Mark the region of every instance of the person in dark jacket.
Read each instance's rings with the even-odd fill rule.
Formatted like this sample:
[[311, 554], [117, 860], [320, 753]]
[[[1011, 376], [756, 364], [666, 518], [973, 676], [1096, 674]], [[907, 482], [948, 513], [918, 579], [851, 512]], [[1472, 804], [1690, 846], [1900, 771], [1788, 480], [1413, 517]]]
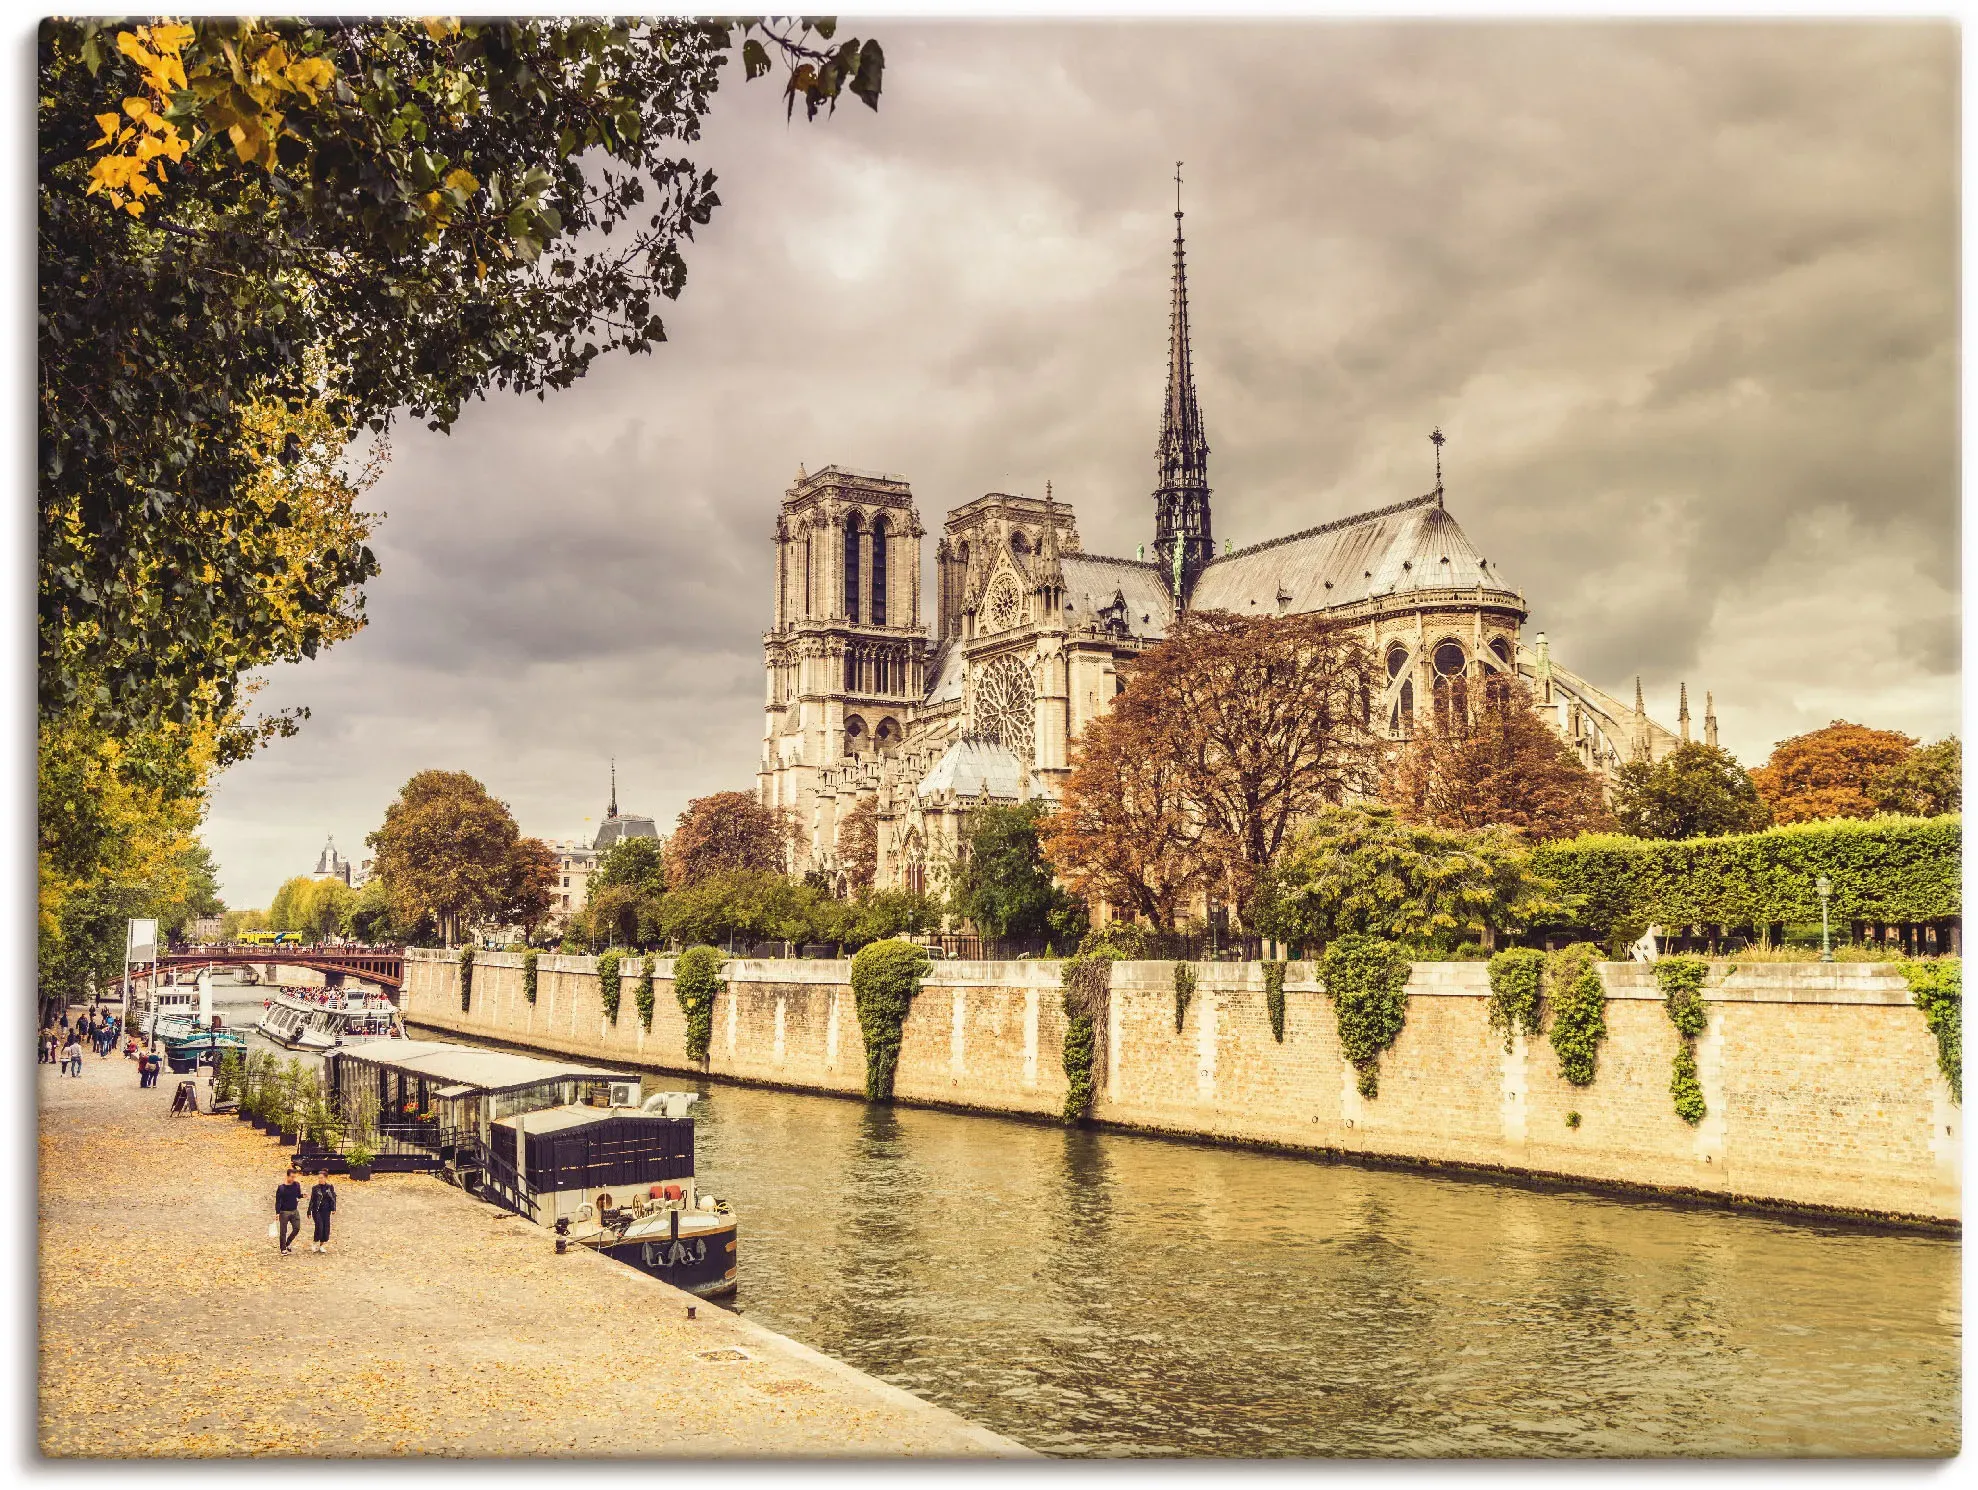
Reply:
[[337, 1204], [335, 1188], [326, 1174], [318, 1178], [309, 1195], [307, 1209], [313, 1223], [312, 1250], [320, 1255], [326, 1252], [331, 1230], [331, 1218]]
[[300, 1230], [298, 1210], [303, 1195], [296, 1170], [291, 1166], [275, 1195], [275, 1208], [278, 1227], [279, 1254], [287, 1256], [290, 1252], [290, 1245]]

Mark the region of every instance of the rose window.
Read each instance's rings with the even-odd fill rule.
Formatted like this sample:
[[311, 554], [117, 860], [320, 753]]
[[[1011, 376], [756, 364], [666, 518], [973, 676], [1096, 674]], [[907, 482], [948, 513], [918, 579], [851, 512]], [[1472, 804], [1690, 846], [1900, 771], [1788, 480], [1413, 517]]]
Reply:
[[974, 697], [972, 733], [981, 738], [994, 740], [1025, 760], [1030, 759], [1035, 731], [1035, 689], [1029, 668], [1018, 657], [1007, 656], [990, 663], [978, 680]]
[[991, 630], [1004, 630], [1014, 626], [1018, 620], [1020, 601], [1015, 587], [1006, 580], [997, 586], [990, 596], [987, 609]]

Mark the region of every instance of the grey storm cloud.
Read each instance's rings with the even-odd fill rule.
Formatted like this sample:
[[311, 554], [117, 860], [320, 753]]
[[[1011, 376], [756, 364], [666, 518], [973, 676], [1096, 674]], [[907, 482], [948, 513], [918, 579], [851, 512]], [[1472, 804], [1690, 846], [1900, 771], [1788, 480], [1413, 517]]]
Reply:
[[689, 279], [655, 356], [612, 360], [568, 392], [476, 405], [448, 438], [403, 426], [370, 505], [384, 510], [366, 632], [313, 663], [277, 671], [262, 700], [313, 709], [304, 731], [221, 778], [208, 828], [232, 903], [259, 904], [332, 833], [353, 848], [410, 773], [432, 765], [473, 771], [543, 836], [573, 835], [603, 811], [607, 756], [618, 759], [621, 804], [668, 822], [691, 797], [753, 780], [775, 505], [800, 463], [896, 471], [912, 480], [926, 524], [984, 490], [1056, 487], [1093, 550], [1128, 553], [1151, 537], [1152, 452], [1164, 373], [1174, 160], [1184, 165], [1193, 328], [1220, 534], [1249, 543], [1429, 489], [1432, 424], [1447, 432], [1447, 499], [1480, 548], [1523, 592], [1561, 661], [1619, 693], [1641, 675], [1652, 711], [1672, 722], [1678, 681], [1715, 692], [1726, 743], [1753, 764], [1779, 739], [1843, 715], [1932, 737], [1954, 730], [1959, 704], [1957, 247], [1958, 32], [1948, 23], [881, 23], [890, 66], [882, 109], [787, 125], [772, 87], [728, 80], [694, 157], [718, 172], [723, 205], [687, 252]]

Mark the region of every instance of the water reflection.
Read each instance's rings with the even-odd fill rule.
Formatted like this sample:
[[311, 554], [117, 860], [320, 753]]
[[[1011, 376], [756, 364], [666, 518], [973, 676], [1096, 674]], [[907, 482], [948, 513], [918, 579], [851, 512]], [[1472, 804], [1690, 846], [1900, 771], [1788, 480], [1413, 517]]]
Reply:
[[703, 1182], [736, 1202], [744, 1224], [741, 1302], [751, 1316], [1049, 1453], [1096, 1455], [1932, 1454], [1958, 1446], [1958, 1245], [1943, 1238], [1885, 1235], [1309, 1162], [1301, 1159], [715, 1085], [698, 1111]]

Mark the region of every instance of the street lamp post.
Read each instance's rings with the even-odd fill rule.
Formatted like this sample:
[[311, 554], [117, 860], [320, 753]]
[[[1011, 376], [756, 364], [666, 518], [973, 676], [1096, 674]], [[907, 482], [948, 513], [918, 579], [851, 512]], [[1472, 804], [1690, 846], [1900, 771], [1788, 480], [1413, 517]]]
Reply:
[[1828, 878], [1823, 875], [1817, 878], [1815, 889], [1821, 901], [1822, 919], [1822, 947], [1821, 962], [1830, 962], [1834, 960], [1830, 945], [1829, 918], [1829, 902], [1832, 886]]

